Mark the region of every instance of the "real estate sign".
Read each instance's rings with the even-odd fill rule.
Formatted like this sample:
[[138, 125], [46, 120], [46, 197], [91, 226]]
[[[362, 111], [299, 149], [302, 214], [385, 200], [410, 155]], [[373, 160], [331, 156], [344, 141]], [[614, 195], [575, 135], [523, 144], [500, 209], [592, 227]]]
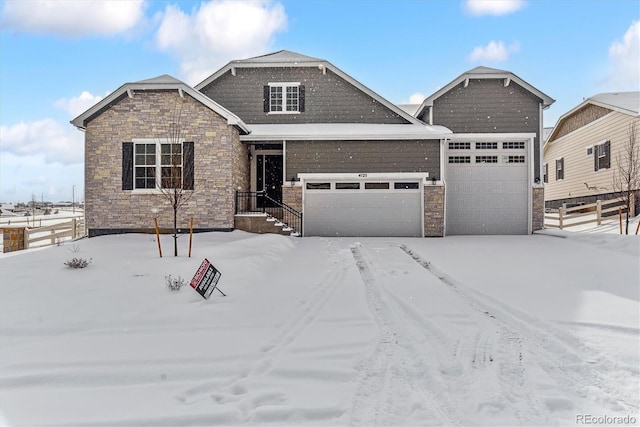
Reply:
[[216, 286], [222, 274], [205, 258], [198, 269], [191, 281], [190, 286], [198, 292], [203, 298], [208, 299], [215, 288], [224, 296], [226, 295]]

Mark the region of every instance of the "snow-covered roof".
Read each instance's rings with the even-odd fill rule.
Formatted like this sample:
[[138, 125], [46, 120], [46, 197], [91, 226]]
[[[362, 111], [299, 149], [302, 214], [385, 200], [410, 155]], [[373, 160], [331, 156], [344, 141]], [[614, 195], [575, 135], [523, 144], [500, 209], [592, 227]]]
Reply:
[[310, 123], [306, 124], [251, 124], [251, 134], [240, 136], [241, 141], [265, 141], [288, 140], [389, 140], [412, 139], [440, 139], [453, 133], [445, 126], [433, 126], [421, 124], [380, 124], [358, 123]]
[[631, 92], [601, 93], [588, 98], [585, 102], [591, 103], [613, 109], [627, 114], [636, 115], [640, 114], [640, 92], [636, 91]]
[[416, 117], [421, 115], [427, 107], [433, 106], [434, 100], [440, 97], [459, 84], [468, 79], [505, 79], [506, 86], [511, 80], [535, 95], [542, 100], [544, 109], [548, 107], [555, 102], [555, 100], [534, 87], [513, 73], [508, 71], [481, 66], [479, 66], [465, 72], [449, 83], [425, 99], [418, 109], [415, 114]]
[[126, 94], [130, 97], [134, 96], [136, 91], [163, 90], [176, 90], [181, 94], [186, 93], [213, 111], [225, 118], [228, 124], [239, 128], [242, 132], [247, 133], [250, 131], [246, 124], [237, 116], [233, 113], [185, 83], [169, 75], [166, 74], [153, 78], [130, 83], [126, 83], [70, 122], [80, 129], [85, 129], [87, 122], [104, 108], [108, 106], [122, 95]]
[[561, 128], [560, 124], [566, 119], [588, 105], [595, 105], [625, 114], [633, 116], [640, 116], [640, 92], [636, 91], [630, 92], [600, 93], [588, 98], [561, 116], [545, 141], [545, 146], [547, 141], [552, 141]]
[[235, 60], [231, 63], [257, 64], [262, 63], [278, 63], [285, 62], [289, 63], [292, 62], [296, 63], [315, 62], [323, 62], [324, 60], [312, 57], [286, 50], [281, 50], [276, 52], [240, 60]]
[[420, 104], [397, 104], [398, 107], [409, 114], [413, 115], [414, 116], [420, 106]]
[[410, 123], [422, 124], [417, 118], [387, 100], [329, 62], [323, 59], [314, 58], [286, 50], [282, 50], [277, 52], [252, 58], [232, 61], [201, 82], [193, 87], [197, 90], [201, 90], [209, 84], [228, 72], [235, 73], [236, 68], [286, 67], [316, 67], [321, 70], [329, 70], [357, 88], [406, 120]]

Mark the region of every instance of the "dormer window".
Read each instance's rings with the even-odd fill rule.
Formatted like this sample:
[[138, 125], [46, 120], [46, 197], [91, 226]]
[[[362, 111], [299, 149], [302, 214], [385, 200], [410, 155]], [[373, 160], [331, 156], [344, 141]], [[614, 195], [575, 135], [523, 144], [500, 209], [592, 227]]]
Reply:
[[304, 86], [299, 83], [281, 83], [269, 83], [269, 85], [264, 87], [264, 112], [272, 114], [296, 114], [304, 111]]

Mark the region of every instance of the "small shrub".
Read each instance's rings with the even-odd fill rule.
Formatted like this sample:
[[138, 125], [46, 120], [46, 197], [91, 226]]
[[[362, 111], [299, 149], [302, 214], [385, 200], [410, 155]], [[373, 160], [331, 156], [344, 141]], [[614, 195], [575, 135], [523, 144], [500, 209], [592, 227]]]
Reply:
[[186, 281], [179, 276], [177, 278], [173, 278], [170, 274], [169, 276], [165, 276], [165, 281], [168, 288], [172, 291], [179, 291], [182, 287], [186, 285]]
[[92, 259], [88, 260], [81, 258], [74, 258], [64, 263], [67, 266], [71, 268], [84, 268], [88, 266], [92, 261]]

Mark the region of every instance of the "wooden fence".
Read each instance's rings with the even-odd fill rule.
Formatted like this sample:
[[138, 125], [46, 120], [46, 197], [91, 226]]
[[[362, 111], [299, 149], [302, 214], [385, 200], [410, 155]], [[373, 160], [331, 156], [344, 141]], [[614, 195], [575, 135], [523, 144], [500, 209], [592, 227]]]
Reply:
[[35, 243], [44, 241], [48, 241], [50, 245], [56, 244], [67, 238], [75, 239], [84, 236], [84, 218], [74, 218], [66, 222], [60, 223], [47, 226], [34, 228], [27, 228], [25, 235], [25, 249], [29, 248]]
[[8, 225], [2, 227], [2, 244], [3, 252], [10, 252], [27, 249], [36, 246], [44, 246], [58, 244], [67, 239], [75, 239], [85, 236], [85, 229], [84, 218], [72, 218], [67, 221], [59, 222], [48, 226], [31, 228], [22, 226]]
[[[620, 199], [613, 199], [611, 200], [598, 200], [594, 203], [567, 208], [562, 207], [557, 209], [546, 209], [545, 217], [545, 227], [550, 228], [557, 228], [561, 229], [569, 227], [583, 225], [593, 223], [600, 225], [605, 214], [614, 212], [619, 213], [626, 213], [626, 208], [624, 200]], [[635, 216], [634, 207], [634, 200], [632, 194], [630, 217]], [[550, 224], [548, 219], [555, 222]]]

